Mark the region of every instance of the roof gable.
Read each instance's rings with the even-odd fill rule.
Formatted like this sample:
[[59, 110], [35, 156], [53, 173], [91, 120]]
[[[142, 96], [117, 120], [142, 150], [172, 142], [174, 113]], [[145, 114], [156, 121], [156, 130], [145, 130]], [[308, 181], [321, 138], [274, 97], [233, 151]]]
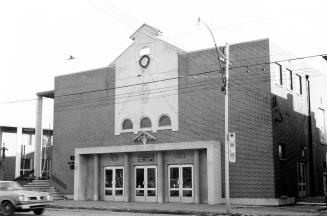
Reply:
[[133, 41], [134, 40], [138, 37], [138, 35], [142, 34], [143, 36], [144, 34], [148, 36], [157, 37], [161, 35], [162, 33], [161, 31], [147, 24], [144, 24], [136, 30], [130, 37]]

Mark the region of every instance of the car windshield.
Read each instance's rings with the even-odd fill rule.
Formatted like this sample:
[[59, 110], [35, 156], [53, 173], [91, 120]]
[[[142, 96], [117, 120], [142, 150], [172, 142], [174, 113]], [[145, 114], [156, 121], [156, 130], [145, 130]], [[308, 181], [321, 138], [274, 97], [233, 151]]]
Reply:
[[16, 182], [0, 182], [0, 191], [11, 190], [21, 190], [21, 188], [20, 184], [19, 184]]

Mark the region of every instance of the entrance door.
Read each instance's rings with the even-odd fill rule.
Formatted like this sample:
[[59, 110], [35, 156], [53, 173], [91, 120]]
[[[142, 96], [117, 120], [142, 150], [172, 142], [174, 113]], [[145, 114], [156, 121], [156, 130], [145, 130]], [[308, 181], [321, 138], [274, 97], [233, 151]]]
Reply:
[[191, 165], [170, 165], [168, 168], [168, 173], [169, 181], [168, 179], [169, 193], [169, 202], [177, 202], [190, 203], [194, 203], [193, 177], [193, 166]]
[[298, 180], [298, 196], [301, 197], [305, 197], [307, 193], [306, 176], [306, 168], [305, 163], [299, 163], [297, 164]]
[[327, 196], [327, 174], [325, 171], [323, 174], [323, 187], [324, 195]]
[[157, 202], [157, 167], [155, 166], [136, 166], [135, 169], [135, 201], [153, 202]]
[[105, 167], [104, 170], [104, 200], [113, 201], [123, 201], [124, 191], [124, 182], [123, 178], [124, 172], [124, 168], [122, 167]]

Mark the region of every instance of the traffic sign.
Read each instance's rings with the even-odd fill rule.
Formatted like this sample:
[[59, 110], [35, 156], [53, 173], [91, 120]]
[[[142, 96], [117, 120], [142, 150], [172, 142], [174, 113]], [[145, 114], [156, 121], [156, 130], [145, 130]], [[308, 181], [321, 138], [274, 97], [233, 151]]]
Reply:
[[235, 132], [229, 132], [228, 135], [229, 152], [229, 162], [231, 163], [235, 163], [236, 161], [236, 141]]

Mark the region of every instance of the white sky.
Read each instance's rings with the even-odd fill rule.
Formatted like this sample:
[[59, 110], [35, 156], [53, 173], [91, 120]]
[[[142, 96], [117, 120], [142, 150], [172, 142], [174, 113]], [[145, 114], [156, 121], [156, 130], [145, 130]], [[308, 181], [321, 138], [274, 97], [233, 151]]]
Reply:
[[[187, 51], [212, 47], [213, 43], [209, 33], [205, 28], [200, 29], [196, 27], [197, 16], [202, 18], [211, 28], [219, 45], [263, 38], [270, 38], [280, 46], [293, 53], [296, 57], [327, 53], [327, 33], [326, 28], [327, 12], [327, 1], [275, 0], [230, 0], [226, 1], [214, 0], [203, 0], [199, 1], [187, 0], [140, 0], [134, 1], [127, 0], [1, 0], [0, 8], [0, 125], [25, 126], [35, 126], [35, 101], [8, 103], [3, 102], [30, 99], [35, 99], [36, 92], [54, 89], [54, 77], [58, 75], [106, 66], [120, 54], [131, 42], [129, 36], [143, 23], [149, 24], [161, 30], [165, 36]], [[327, 63], [320, 58], [306, 61], [312, 66], [321, 71], [312, 70], [313, 76], [312, 84], [313, 98], [317, 101], [317, 92], [324, 93], [327, 101], [327, 88], [321, 88], [327, 84]], [[52, 126], [52, 100], [45, 100], [44, 119], [44, 127]], [[75, 60], [66, 60], [70, 55], [76, 56]]]

